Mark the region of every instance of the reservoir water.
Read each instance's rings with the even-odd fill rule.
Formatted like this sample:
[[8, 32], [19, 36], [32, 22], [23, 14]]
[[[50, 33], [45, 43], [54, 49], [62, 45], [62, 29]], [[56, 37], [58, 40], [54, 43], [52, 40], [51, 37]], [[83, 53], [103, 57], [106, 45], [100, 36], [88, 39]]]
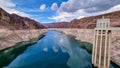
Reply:
[[91, 56], [85, 49], [81, 48], [80, 47], [81, 43], [76, 41], [76, 40], [70, 37], [65, 35], [64, 33], [58, 31], [54, 31], [54, 30], [52, 31], [48, 31], [48, 32], [45, 37], [44, 37], [41, 39], [35, 44], [31, 46], [30, 46], [21, 54], [12, 62], [6, 67], [9, 68], [92, 68], [91, 60]]

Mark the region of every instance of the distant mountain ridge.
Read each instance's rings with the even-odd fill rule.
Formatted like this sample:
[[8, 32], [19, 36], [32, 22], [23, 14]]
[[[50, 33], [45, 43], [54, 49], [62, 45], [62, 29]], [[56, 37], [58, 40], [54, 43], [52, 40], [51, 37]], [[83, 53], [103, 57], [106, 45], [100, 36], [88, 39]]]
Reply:
[[[94, 16], [87, 17], [79, 19], [75, 19], [68, 23], [65, 23], [65, 24], [62, 22], [61, 22], [54, 24], [45, 24], [45, 26], [47, 26], [49, 28], [55, 28], [53, 27], [57, 28], [61, 28], [59, 27], [64, 28], [82, 28], [87, 29], [85, 28], [89, 29], [92, 29], [96, 27], [96, 23], [97, 19], [103, 18], [102, 17], [103, 15], [106, 19], [107, 18], [111, 19], [111, 26], [113, 26], [117, 27], [115, 26], [120, 27], [120, 11], [115, 11], [117, 12], [113, 12], [105, 14]], [[61, 24], [65, 26], [60, 26]]]
[[26, 17], [22, 17], [15, 14], [10, 14], [6, 12], [6, 11], [1, 8], [0, 9], [0, 30], [1, 28], [4, 29], [14, 29], [12, 30], [16, 29], [14, 30], [27, 29], [38, 29], [45, 28], [45, 26], [44, 26], [38, 22], [37, 22], [34, 20], [30, 19]]
[[69, 22], [55, 22], [57, 23], [52, 23], [42, 24], [48, 28], [68, 28]]

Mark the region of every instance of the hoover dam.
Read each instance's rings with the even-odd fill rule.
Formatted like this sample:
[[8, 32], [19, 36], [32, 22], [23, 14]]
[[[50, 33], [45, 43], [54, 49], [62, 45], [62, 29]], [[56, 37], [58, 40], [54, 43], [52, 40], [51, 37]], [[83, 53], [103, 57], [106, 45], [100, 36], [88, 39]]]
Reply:
[[[92, 43], [93, 43], [94, 30], [92, 29], [75, 29], [71, 28], [73, 29], [58, 28], [48, 28], [50, 29], [46, 29], [32, 30], [13, 30], [15, 31], [11, 30], [0, 30], [0, 50], [10, 47], [14, 45], [19, 42], [23, 41], [27, 41], [34, 38], [37, 38], [44, 33], [50, 30], [55, 30], [60, 31], [66, 34], [67, 35], [75, 36], [73, 37], [78, 40], [87, 42]], [[112, 31], [111, 44], [110, 54], [111, 60], [112, 61], [118, 65], [120, 66], [120, 47], [119, 49], [120, 45], [120, 30], [118, 31], [119, 30], [114, 31], [116, 30]]]

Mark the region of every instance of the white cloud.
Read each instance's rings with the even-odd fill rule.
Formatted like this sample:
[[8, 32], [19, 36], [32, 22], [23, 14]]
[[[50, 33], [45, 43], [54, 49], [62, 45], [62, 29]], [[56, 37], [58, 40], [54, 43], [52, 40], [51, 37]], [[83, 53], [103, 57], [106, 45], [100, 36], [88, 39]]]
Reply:
[[68, 20], [72, 18], [70, 17], [73, 17], [71, 13], [63, 12], [60, 13], [59, 12], [57, 16], [54, 16], [48, 19], [53, 19], [60, 22], [64, 21], [68, 21]]
[[108, 12], [120, 11], [120, 4], [117, 5], [109, 9]]
[[[88, 13], [84, 11], [84, 9], [79, 9], [79, 10], [77, 10], [76, 12], [70, 13], [69, 12], [58, 12], [58, 15], [54, 16], [48, 19], [53, 19], [60, 22], [63, 22], [63, 21], [70, 22], [71, 20], [74, 20], [74, 19], [80, 19], [80, 18], [89, 17], [89, 16], [96, 16], [97, 15], [108, 13], [112, 11], [110, 11], [111, 9], [106, 11], [96, 12], [95, 13]], [[113, 11], [112, 12], [113, 12]]]
[[[53, 19], [57, 21], [68, 21], [68, 22], [74, 19], [79, 19], [84, 17], [93, 16], [94, 16], [107, 13], [116, 11], [120, 11], [120, 4], [118, 4], [117, 5], [117, 1], [119, 3], [119, 0], [116, 0], [114, 4], [111, 3], [111, 2], [112, 0], [107, 1], [104, 3], [110, 4], [107, 6], [111, 6], [109, 5], [112, 4], [111, 7], [103, 6], [105, 5], [100, 2], [103, 2], [103, 0], [78, 0], [80, 1], [76, 0], [68, 0], [67, 2], [63, 2], [57, 12], [57, 15], [53, 16], [50, 18], [48, 19]], [[104, 8], [105, 7], [105, 9], [101, 9]], [[100, 7], [100, 11], [99, 9]]]
[[97, 12], [107, 10], [116, 5], [120, 4], [120, 0], [115, 0], [113, 3], [113, 0], [68, 0], [67, 2], [63, 2], [60, 7], [59, 10], [61, 12], [74, 12], [80, 9], [84, 9], [84, 11], [89, 13], [93, 12]]
[[80, 9], [82, 9], [86, 7], [86, 5], [87, 5], [91, 2], [93, 1], [89, 0], [68, 0], [67, 2], [63, 2], [58, 10], [60, 12], [74, 12]]
[[51, 7], [51, 11], [52, 10], [54, 11], [58, 9], [58, 7], [57, 3], [53, 3]]
[[15, 5], [12, 1], [11, 3], [11, 0], [0, 0], [0, 7], [5, 8], [11, 8], [16, 6], [16, 3]]
[[18, 15], [26, 17], [29, 17], [30, 15], [20, 11], [15, 9], [16, 5], [16, 4], [11, 1], [13, 0], [0, 0], [0, 7], [4, 9], [6, 11], [11, 14], [12, 13], [18, 14]]
[[46, 9], [46, 5], [44, 4], [43, 3], [40, 7], [40, 10], [43, 11]]
[[53, 19], [60, 22], [66, 21], [69, 22], [72, 20], [78, 18], [76, 19], [81, 18], [83, 18], [86, 13], [86, 11], [85, 13], [83, 9], [81, 9], [73, 13], [65, 12], [58, 12], [58, 15], [54, 16], [48, 19]]

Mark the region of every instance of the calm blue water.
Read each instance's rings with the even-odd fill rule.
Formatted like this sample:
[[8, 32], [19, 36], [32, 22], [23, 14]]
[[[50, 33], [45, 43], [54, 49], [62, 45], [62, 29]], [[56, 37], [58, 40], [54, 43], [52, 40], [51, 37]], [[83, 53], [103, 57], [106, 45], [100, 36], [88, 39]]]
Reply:
[[79, 47], [80, 46], [80, 42], [79, 44], [75, 39], [72, 39], [64, 34], [60, 32], [56, 31], [48, 31], [48, 32], [45, 37], [39, 40], [38, 43], [35, 44], [27, 48], [25, 52], [20, 55], [11, 63], [10, 64], [7, 68], [92, 68], [91, 59], [91, 55], [85, 50]]

